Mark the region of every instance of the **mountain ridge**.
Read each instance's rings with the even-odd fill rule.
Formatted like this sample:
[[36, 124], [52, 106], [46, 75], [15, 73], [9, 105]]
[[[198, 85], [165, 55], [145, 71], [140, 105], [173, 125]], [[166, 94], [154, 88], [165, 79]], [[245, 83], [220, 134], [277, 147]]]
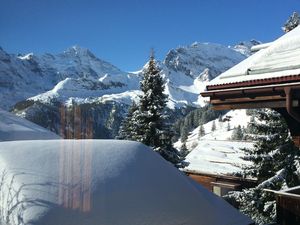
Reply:
[[[94, 125], [93, 130], [101, 130], [93, 137], [114, 138], [121, 121], [132, 101], [137, 101], [139, 94], [139, 83], [147, 63], [139, 72], [129, 73], [122, 71], [110, 63], [97, 58], [90, 50], [77, 46], [73, 46], [61, 53], [54, 55], [47, 53], [40, 56], [34, 54], [18, 55], [8, 54], [4, 50], [0, 50], [0, 74], [5, 74], [0, 82], [1, 99], [0, 107], [13, 110], [16, 114], [32, 121], [57, 133], [66, 133], [61, 126], [61, 110], [66, 111], [68, 116], [76, 111], [76, 107], [85, 112], [85, 116], [89, 115], [93, 121], [99, 121]], [[218, 44], [208, 43], [196, 43], [170, 50], [163, 61], [156, 61], [166, 82], [165, 91], [169, 98], [167, 106], [175, 114], [179, 115], [188, 107], [199, 107], [205, 105], [205, 100], [199, 95], [204, 89], [207, 82], [247, 57], [236, 49]], [[75, 128], [67, 128], [73, 132]], [[5, 86], [6, 80], [11, 81]], [[98, 118], [100, 114], [105, 118]], [[105, 136], [103, 132], [109, 132]], [[86, 118], [82, 119], [87, 122]]]

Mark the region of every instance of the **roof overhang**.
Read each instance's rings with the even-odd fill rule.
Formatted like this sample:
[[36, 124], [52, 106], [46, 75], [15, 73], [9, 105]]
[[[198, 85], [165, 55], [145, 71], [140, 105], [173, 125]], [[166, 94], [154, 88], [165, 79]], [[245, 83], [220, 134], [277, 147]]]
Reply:
[[217, 110], [243, 109], [262, 108], [272, 108], [279, 112], [285, 119], [296, 144], [300, 147], [300, 25], [294, 29], [271, 43], [258, 47], [259, 51], [249, 57], [235, 66], [226, 71], [217, 77], [208, 84], [205, 91], [200, 94], [204, 97], [209, 97], [213, 108]]
[[[278, 79], [277, 82], [269, 82], [272, 80], [264, 80], [259, 83], [257, 81], [247, 82], [240, 84], [235, 84], [219, 86], [211, 86], [211, 88], [207, 87], [207, 91], [200, 93], [204, 97], [210, 97], [210, 102], [215, 110], [219, 110], [230, 109], [265, 108], [282, 108], [286, 107], [286, 99], [287, 101], [286, 89], [289, 88], [293, 90], [293, 99], [292, 104], [294, 108], [300, 106], [299, 102], [300, 96], [300, 76], [297, 76], [296, 79], [290, 79], [288, 82], [288, 77], [286, 77], [282, 80]], [[266, 83], [266, 85], [262, 84]]]

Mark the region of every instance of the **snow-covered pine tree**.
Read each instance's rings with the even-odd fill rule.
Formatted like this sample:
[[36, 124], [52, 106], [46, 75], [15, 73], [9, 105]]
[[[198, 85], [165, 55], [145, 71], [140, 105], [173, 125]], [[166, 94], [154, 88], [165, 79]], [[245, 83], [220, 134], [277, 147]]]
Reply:
[[187, 126], [184, 125], [186, 124], [184, 124], [181, 129], [181, 137], [180, 138], [182, 143], [187, 141], [188, 137], [188, 132], [189, 134]]
[[184, 142], [181, 146], [180, 151], [180, 155], [181, 159], [180, 166], [182, 168], [188, 166], [189, 164], [188, 162], [184, 161], [186, 157], [189, 153], [189, 151], [186, 145], [186, 142]]
[[205, 135], [205, 130], [203, 124], [201, 123], [199, 127], [199, 131], [198, 138], [200, 138]]
[[246, 155], [245, 159], [250, 161], [253, 163], [244, 169], [245, 175], [249, 175], [258, 179], [259, 185], [254, 188], [246, 189], [241, 192], [233, 192], [226, 197], [230, 202], [234, 202], [234, 205], [238, 205], [239, 209], [243, 212], [248, 215], [259, 224], [273, 223], [276, 218], [275, 195], [266, 191], [263, 189], [279, 190], [295, 186], [300, 184], [299, 176], [299, 172], [297, 172], [297, 165], [299, 165], [299, 149], [294, 146], [289, 134], [287, 126], [280, 114], [271, 110], [256, 110], [254, 112], [255, 120], [251, 122], [250, 129], [247, 129], [256, 133], [250, 134], [256, 142], [253, 149], [245, 149]]
[[128, 111], [127, 115], [123, 121], [122, 122], [119, 131], [119, 135], [118, 133], [117, 139], [132, 140], [133, 140], [133, 137], [136, 132], [136, 124], [132, 122], [134, 114], [138, 109], [138, 105], [134, 102], [133, 102]]
[[231, 130], [230, 123], [228, 120], [227, 127], [227, 131], [230, 131]]
[[130, 138], [133, 140], [141, 142], [151, 147], [163, 157], [178, 167], [183, 167], [183, 159], [178, 150], [174, 148], [171, 141], [172, 137], [171, 126], [167, 123], [168, 117], [165, 113], [165, 109], [167, 100], [167, 95], [164, 94], [165, 83], [156, 64], [156, 61], [152, 52], [147, 68], [144, 71], [142, 80], [140, 83], [140, 88], [142, 92], [137, 110], [134, 111], [130, 123], [130, 127], [134, 127], [133, 131], [131, 131]]
[[[294, 162], [295, 157], [297, 157], [300, 151], [295, 147], [289, 134], [288, 128], [282, 116], [278, 113], [272, 110], [256, 110], [254, 115], [257, 120], [250, 124], [251, 130], [255, 132], [255, 134], [251, 134], [256, 142], [253, 149], [247, 149], [246, 152], [248, 159], [253, 162], [253, 165], [246, 168], [245, 170], [246, 174], [257, 177], [259, 182], [260, 183], [268, 179], [276, 174], [276, 172], [286, 167], [286, 166], [290, 166], [290, 162]], [[293, 177], [292, 181], [293, 180], [299, 178]], [[290, 171], [293, 172], [294, 170]]]
[[234, 140], [242, 140], [243, 138], [243, 131], [240, 125], [238, 125], [238, 126], [234, 128], [231, 139]]
[[293, 13], [286, 22], [282, 28], [285, 33], [286, 31], [286, 33], [292, 30], [300, 24], [300, 18], [298, 13], [297, 12], [293, 12]]
[[156, 65], [153, 54], [151, 54], [150, 59], [148, 63], [148, 67], [145, 69], [143, 79], [140, 83], [140, 88], [143, 93], [140, 97], [139, 110], [136, 116], [136, 121], [139, 128], [139, 132], [136, 136], [137, 140], [145, 144], [154, 148], [158, 147], [160, 144], [160, 139], [161, 131], [163, 127], [163, 120], [165, 119], [163, 113], [166, 103], [167, 96], [163, 93], [164, 89], [164, 82]]
[[212, 123], [211, 132], [212, 130], [212, 132], [216, 130], [216, 125], [214, 120]]
[[186, 147], [186, 142], [184, 142], [181, 146], [180, 151], [181, 149], [181, 154], [183, 157], [187, 156], [188, 152], [187, 145]]
[[223, 120], [222, 115], [219, 115], [218, 120], [218, 122], [223, 122]]

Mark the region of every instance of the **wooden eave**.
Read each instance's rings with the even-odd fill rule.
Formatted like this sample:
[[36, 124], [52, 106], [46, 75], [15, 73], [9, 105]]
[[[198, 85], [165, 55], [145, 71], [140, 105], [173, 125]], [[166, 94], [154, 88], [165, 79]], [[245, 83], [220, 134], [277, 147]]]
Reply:
[[183, 172], [189, 175], [203, 176], [212, 177], [218, 179], [223, 179], [235, 181], [242, 181], [253, 182], [253, 183], [257, 182], [257, 179], [255, 178], [247, 178], [234, 176], [230, 175], [220, 174], [211, 173], [195, 171], [195, 170], [184, 169]]
[[293, 91], [293, 96], [292, 107], [299, 107], [300, 91], [300, 81], [295, 82], [281, 83], [264, 85], [248, 86], [239, 86], [235, 83], [235, 87], [210, 90], [200, 93], [204, 97], [210, 97], [210, 101], [214, 109], [219, 110], [239, 109], [256, 108], [282, 108], [286, 107], [286, 94], [285, 90], [290, 87]]
[[243, 87], [249, 87], [267, 85], [272, 85], [289, 83], [300, 82], [300, 74], [296, 74], [298, 75], [292, 75], [280, 77], [267, 78], [261, 79], [255, 79], [246, 81], [236, 82], [226, 83], [213, 85], [209, 85], [206, 87], [208, 91], [215, 90], [220, 90], [232, 88]]

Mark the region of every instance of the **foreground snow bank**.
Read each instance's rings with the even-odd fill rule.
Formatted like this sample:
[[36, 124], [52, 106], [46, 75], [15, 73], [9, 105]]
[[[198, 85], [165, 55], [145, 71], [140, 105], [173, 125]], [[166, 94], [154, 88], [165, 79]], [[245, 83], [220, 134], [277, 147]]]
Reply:
[[147, 147], [138, 143], [126, 141], [100, 140], [46, 140], [42, 141], [16, 141], [0, 143], [0, 165], [2, 180], [0, 188], [0, 203], [2, 224], [69, 225], [91, 225], [110, 224], [114, 225], [169, 224], [225, 225], [223, 224], [237, 225], [250, 224], [251, 220], [240, 213], [223, 200], [191, 180]]
[[38, 140], [47, 139], [59, 139], [61, 138], [57, 135], [44, 128], [37, 125], [25, 119], [18, 117], [15, 115], [4, 110], [0, 109], [0, 142], [2, 141], [25, 140], [30, 140], [34, 139]]

